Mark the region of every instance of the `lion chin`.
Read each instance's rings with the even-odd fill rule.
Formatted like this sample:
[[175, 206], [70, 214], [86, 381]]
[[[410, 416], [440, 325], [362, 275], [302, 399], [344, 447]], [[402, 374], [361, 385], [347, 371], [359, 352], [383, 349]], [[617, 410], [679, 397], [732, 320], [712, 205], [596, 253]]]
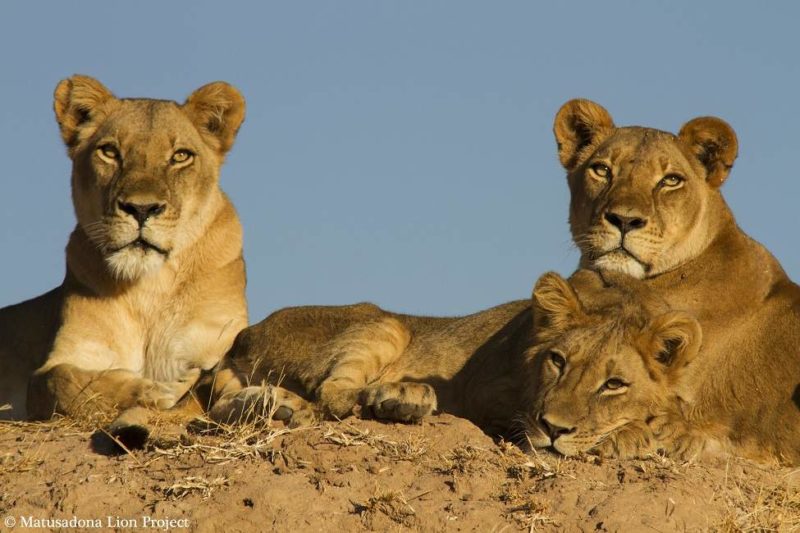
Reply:
[[107, 256], [105, 260], [113, 276], [120, 281], [135, 281], [154, 274], [159, 271], [165, 262], [165, 256], [161, 253], [151, 248], [147, 248], [132, 244], [113, 253]]
[[531, 424], [526, 429], [525, 434], [525, 438], [533, 448], [546, 448], [552, 446], [552, 441], [548, 435], [543, 431], [539, 424]]
[[645, 266], [634, 258], [622, 251], [613, 251], [594, 260], [593, 267], [596, 270], [622, 273], [637, 279], [644, 279], [647, 274]]

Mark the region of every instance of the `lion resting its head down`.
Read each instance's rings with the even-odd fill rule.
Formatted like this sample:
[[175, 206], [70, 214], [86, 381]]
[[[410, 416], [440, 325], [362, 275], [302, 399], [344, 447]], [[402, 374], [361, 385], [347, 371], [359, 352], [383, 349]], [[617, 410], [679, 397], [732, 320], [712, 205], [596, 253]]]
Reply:
[[[66, 277], [60, 287], [36, 299], [0, 310], [0, 404], [11, 403], [13, 417], [46, 418], [55, 412], [73, 414], [81, 411], [91, 414], [136, 405], [168, 408], [187, 391], [202, 369], [214, 366], [246, 323], [245, 284], [241, 227], [232, 204], [219, 187], [219, 170], [244, 118], [245, 104], [240, 92], [222, 81], [199, 88], [182, 104], [164, 100], [119, 99], [95, 79], [76, 75], [59, 83], [54, 94], [55, 114], [72, 163], [72, 196], [77, 222], [66, 249]], [[27, 411], [24, 404], [27, 386]]]
[[[663, 301], [621, 279], [616, 288], [597, 287], [580, 293], [558, 275], [551, 273], [541, 277], [534, 290], [536, 344], [528, 351], [529, 363], [523, 395], [525, 435], [532, 446], [539, 448], [550, 447], [567, 456], [585, 452], [621, 457], [642, 456], [660, 449], [681, 457], [719, 448], [717, 443], [705, 440], [685, 425], [679, 426], [682, 408], [693, 399], [684, 385], [684, 376], [692, 371], [702, 340], [702, 331], [698, 322], [688, 313], [668, 309]], [[573, 276], [573, 285], [587, 275], [580, 271]], [[669, 436], [661, 428], [667, 422], [671, 423]]]
[[692, 313], [702, 326], [704, 342], [691, 371], [686, 373], [683, 385], [692, 391], [693, 400], [686, 414], [691, 425], [723, 441], [729, 439], [739, 452], [758, 459], [776, 459], [800, 464], [800, 286], [788, 278], [778, 262], [764, 247], [741, 232], [720, 191], [737, 156], [738, 144], [733, 128], [719, 118], [703, 117], [686, 122], [677, 135], [651, 128], [615, 126], [607, 110], [588, 99], [567, 101], [556, 115], [554, 127], [560, 161], [566, 169], [571, 194], [570, 223], [572, 235], [581, 252], [581, 265], [602, 272], [620, 272], [638, 278], [670, 307]]

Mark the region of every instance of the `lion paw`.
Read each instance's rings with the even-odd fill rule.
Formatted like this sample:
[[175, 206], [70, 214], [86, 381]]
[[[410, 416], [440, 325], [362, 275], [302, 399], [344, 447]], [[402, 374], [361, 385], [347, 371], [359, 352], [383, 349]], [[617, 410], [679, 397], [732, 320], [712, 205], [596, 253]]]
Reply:
[[116, 445], [125, 450], [142, 449], [148, 444], [162, 448], [168, 448], [185, 441], [188, 437], [185, 425], [176, 423], [168, 418], [159, 418], [163, 414], [141, 406], [136, 406], [120, 413], [117, 417], [104, 431], [113, 440]]
[[362, 415], [367, 414], [379, 419], [407, 422], [415, 422], [432, 413], [437, 407], [437, 398], [434, 390], [429, 384], [408, 382], [397, 382], [395, 383], [386, 383], [369, 386], [362, 391], [359, 402], [362, 408]]
[[646, 424], [630, 423], [615, 431], [593, 448], [591, 452], [604, 457], [630, 458], [641, 457], [655, 451], [654, 440], [652, 432]]
[[107, 427], [106, 431], [113, 439], [129, 449], [136, 449], [143, 448], [149, 438], [151, 433], [150, 423], [150, 411], [144, 407], [138, 406], [126, 410], [119, 414], [115, 420]]
[[283, 421], [291, 427], [298, 427], [314, 424], [317, 418], [316, 413], [311, 404], [299, 396], [281, 387], [267, 385], [262, 387], [258, 386], [252, 386], [246, 387], [229, 396], [220, 398], [214, 405], [209, 413], [212, 420], [223, 423], [232, 423], [253, 421], [259, 418], [263, 419]]
[[723, 454], [723, 448], [720, 443], [699, 431], [682, 418], [674, 415], [664, 415], [653, 418], [649, 424], [659, 442], [660, 447], [670, 456], [674, 458], [687, 461], [699, 459], [708, 459]]

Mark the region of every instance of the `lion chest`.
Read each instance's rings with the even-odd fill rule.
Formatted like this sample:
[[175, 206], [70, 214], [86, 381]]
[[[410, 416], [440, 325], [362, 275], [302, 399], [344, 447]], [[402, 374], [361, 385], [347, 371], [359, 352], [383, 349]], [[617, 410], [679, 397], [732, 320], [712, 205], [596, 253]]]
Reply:
[[210, 302], [202, 303], [192, 302], [182, 293], [156, 301], [140, 298], [130, 313], [134, 322], [139, 324], [138, 332], [132, 339], [134, 343], [123, 350], [135, 356], [134, 368], [144, 377], [157, 381], [174, 381], [180, 379], [189, 369], [198, 368], [207, 369], [213, 367], [228, 349], [236, 332], [230, 327], [231, 319], [225, 312], [224, 302]]
[[207, 341], [204, 329], [185, 316], [169, 316], [161, 315], [162, 321], [151, 326], [143, 337], [143, 341], [137, 350], [141, 355], [141, 372], [144, 377], [157, 381], [171, 382], [179, 379], [187, 371], [192, 368], [205, 366], [202, 355], [204, 345]]

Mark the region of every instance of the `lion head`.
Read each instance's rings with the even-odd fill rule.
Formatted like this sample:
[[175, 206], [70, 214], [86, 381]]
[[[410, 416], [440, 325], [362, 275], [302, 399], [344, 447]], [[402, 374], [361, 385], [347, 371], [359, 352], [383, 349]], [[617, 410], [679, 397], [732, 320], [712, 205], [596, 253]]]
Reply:
[[604, 108], [588, 100], [571, 100], [560, 109], [555, 119], [554, 129], [560, 161], [567, 171], [571, 194], [570, 223], [573, 238], [582, 253], [582, 266], [601, 270], [622, 272], [641, 279], [669, 271], [695, 258], [709, 246], [728, 211], [718, 190], [727, 177], [737, 155], [737, 138], [731, 127], [720, 119], [712, 117], [696, 118], [685, 124], [677, 135], [649, 128], [635, 127], [615, 127], [610, 115]]
[[118, 280], [133, 281], [157, 270], [173, 256], [190, 247], [206, 230], [222, 202], [222, 193], [218, 187], [219, 169], [244, 118], [245, 105], [243, 97], [235, 88], [223, 82], [210, 83], [197, 90], [181, 105], [171, 101], [144, 99], [118, 99], [99, 82], [89, 77], [76, 75], [59, 83], [54, 93], [54, 109], [63, 139], [73, 162], [72, 193], [78, 228], [98, 250], [112, 276]]
[[[535, 344], [527, 353], [530, 369], [530, 382], [525, 388], [525, 432], [533, 447], [552, 447], [566, 456], [592, 450], [617, 433], [636, 424], [642, 426], [650, 419], [666, 412], [679, 397], [689, 398], [688, 392], [682, 390], [680, 379], [696, 355], [702, 340], [699, 323], [687, 313], [667, 310], [657, 302], [630, 291], [607, 288], [599, 307], [591, 305], [591, 296], [583, 302], [570, 284], [557, 274], [547, 273], [538, 280], [533, 295]], [[608, 291], [616, 291], [614, 298], [608, 298]]]

